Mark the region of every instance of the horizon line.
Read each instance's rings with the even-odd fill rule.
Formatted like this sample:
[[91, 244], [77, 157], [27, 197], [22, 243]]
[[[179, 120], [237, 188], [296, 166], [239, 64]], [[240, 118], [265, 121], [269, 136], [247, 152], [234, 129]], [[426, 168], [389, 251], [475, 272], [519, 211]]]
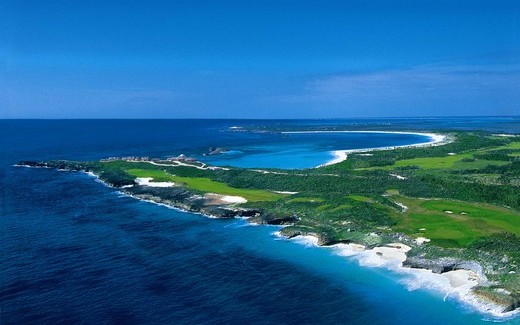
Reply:
[[122, 117], [91, 117], [69, 118], [40, 118], [0, 118], [0, 120], [357, 120], [392, 119], [439, 119], [443, 118], [447, 119], [460, 118], [514, 118], [512, 119], [520, 118], [520, 114], [516, 115], [464, 115], [442, 116], [412, 116], [390, 117], [386, 116], [376, 117], [327, 117], [319, 118], [321, 117], [305, 118], [259, 118], [219, 117], [208, 118], [186, 117], [173, 117], [161, 118], [149, 117], [151, 118], [143, 117], [128, 117], [130, 118]]

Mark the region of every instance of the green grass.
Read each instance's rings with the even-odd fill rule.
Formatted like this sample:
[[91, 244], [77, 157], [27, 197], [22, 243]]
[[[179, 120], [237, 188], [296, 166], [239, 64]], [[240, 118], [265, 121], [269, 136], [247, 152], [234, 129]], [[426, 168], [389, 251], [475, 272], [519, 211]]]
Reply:
[[340, 205], [339, 205], [332, 209], [332, 211], [336, 211], [347, 210], [351, 209], [353, 206], [349, 204], [342, 204]]
[[[503, 146], [480, 150], [473, 150], [453, 155], [449, 155], [436, 157], [426, 157], [398, 160], [393, 164], [389, 166], [361, 168], [357, 170], [392, 170], [398, 168], [409, 167], [413, 166], [423, 170], [443, 169], [452, 170], [457, 170], [480, 169], [490, 165], [501, 166], [509, 163], [506, 161], [498, 161], [479, 159], [474, 159], [474, 154], [482, 154], [504, 149], [509, 150], [520, 150], [520, 142], [515, 141]], [[513, 152], [510, 156], [518, 156], [520, 152]], [[468, 159], [474, 160], [469, 162]]]
[[225, 195], [231, 195], [244, 197], [246, 199], [251, 202], [262, 201], [275, 201], [283, 197], [284, 195], [264, 190], [250, 189], [235, 188], [221, 182], [217, 182], [207, 178], [196, 178], [173, 176], [172, 181], [179, 183], [183, 183], [186, 187], [203, 192], [220, 194]]
[[513, 150], [516, 151], [508, 155], [514, 157], [519, 157], [520, 155], [520, 142], [511, 142], [511, 143], [505, 146], [498, 147], [494, 150], [498, 150], [505, 149]]
[[447, 168], [449, 169], [454, 167], [455, 163], [460, 162], [462, 159], [472, 157], [469, 155], [455, 155], [453, 156], [437, 157], [419, 158], [400, 160], [390, 167], [396, 168], [394, 167], [400, 167], [417, 166], [422, 169], [426, 169]]
[[165, 172], [161, 170], [136, 169], [127, 169], [127, 171], [130, 175], [141, 178], [149, 178], [149, 177], [153, 178], [153, 181], [160, 182], [172, 182], [172, 175], [168, 174]]
[[510, 162], [505, 161], [485, 160], [477, 159], [474, 161], [469, 162], [461, 161], [456, 162], [449, 168], [457, 170], [478, 169], [482, 169], [490, 165], [499, 166], [505, 165], [509, 163]]
[[128, 169], [127, 172], [136, 177], [152, 177], [154, 181], [169, 181], [186, 186], [187, 188], [207, 193], [214, 193], [224, 195], [241, 196], [251, 202], [264, 201], [275, 201], [285, 196], [284, 195], [264, 190], [249, 189], [237, 188], [231, 187], [225, 183], [214, 181], [208, 178], [190, 177], [182, 177], [168, 174], [164, 171], [158, 170]]
[[317, 211], [323, 211], [328, 210], [333, 206], [330, 204], [324, 204], [326, 205], [321, 205], [316, 208]]
[[287, 201], [287, 203], [319, 203], [324, 202], [324, 199], [315, 197], [296, 197], [298, 198], [294, 198]]
[[394, 219], [397, 223], [394, 229], [417, 237], [422, 236], [431, 239], [434, 244], [446, 247], [464, 247], [481, 237], [501, 232], [509, 232], [520, 235], [520, 213], [511, 210], [487, 205], [445, 200], [425, 200], [408, 198], [403, 196], [393, 197], [397, 202], [405, 204], [408, 208], [407, 213], [395, 214]]
[[503, 146], [498, 146], [500, 147], [493, 148], [493, 150], [507, 149], [520, 150], [520, 142], [516, 142], [516, 141]]
[[[429, 157], [406, 159], [398, 160], [393, 164], [389, 166], [376, 167], [360, 168], [357, 170], [392, 170], [397, 168], [410, 167], [412, 166], [417, 167], [423, 170], [442, 169], [455, 170], [480, 169], [490, 165], [494, 165], [498, 166], [508, 164], [506, 161], [495, 161], [479, 159], [474, 159], [472, 154], [478, 152], [473, 152], [471, 153], [457, 154], [457, 155], [437, 157]], [[471, 158], [474, 161], [464, 161]], [[481, 153], [486, 151], [482, 151]]]
[[365, 196], [357, 195], [349, 195], [346, 197], [355, 201], [369, 203], [374, 203], [374, 201], [370, 198]]
[[475, 159], [474, 161], [464, 161], [465, 158], [472, 158], [472, 155], [468, 154], [459, 155], [440, 157], [418, 158], [413, 159], [399, 160], [393, 165], [384, 169], [392, 169], [402, 167], [416, 166], [422, 169], [450, 169], [454, 170], [475, 169], [483, 168], [489, 165], [504, 165], [508, 162], [500, 161], [492, 161]]

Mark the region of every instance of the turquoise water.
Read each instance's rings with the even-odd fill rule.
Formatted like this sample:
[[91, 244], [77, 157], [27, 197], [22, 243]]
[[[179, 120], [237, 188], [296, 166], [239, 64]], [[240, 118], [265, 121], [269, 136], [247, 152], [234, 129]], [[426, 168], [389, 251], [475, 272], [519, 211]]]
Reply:
[[293, 169], [312, 168], [331, 161], [334, 157], [332, 151], [339, 150], [386, 147], [387, 146], [398, 146], [428, 142], [432, 139], [428, 136], [415, 134], [381, 133], [348, 133], [278, 133], [266, 135], [266, 139], [257, 143], [240, 144], [232, 147], [225, 153], [213, 156], [201, 157], [202, 160], [213, 165], [226, 165], [249, 168], [270, 168]]
[[[405, 276], [380, 268], [360, 267], [356, 259], [339, 256], [331, 249], [303, 245], [274, 236], [277, 227], [250, 226], [243, 220], [226, 220], [212, 219], [129, 198], [83, 174], [43, 169], [17, 168], [12, 165], [22, 159], [66, 159], [87, 160], [119, 155], [143, 155], [162, 157], [183, 153], [201, 156], [210, 146], [223, 146], [244, 152], [251, 150], [276, 156], [276, 143], [281, 135], [226, 132], [239, 121], [0, 121], [0, 177], [2, 185], [0, 229], [1, 301], [1, 324], [267, 324], [470, 324], [489, 323], [486, 317], [450, 299], [446, 301], [440, 293], [426, 289], [410, 291], [401, 283]], [[304, 152], [323, 145], [328, 146], [317, 157], [284, 161], [293, 169], [297, 163], [313, 164], [331, 148], [344, 149], [346, 138], [335, 140], [306, 137], [294, 141], [295, 147]], [[294, 138], [288, 137], [280, 147], [283, 152]], [[255, 123], [269, 124], [274, 122], [243, 121], [248, 125]], [[246, 163], [251, 160], [244, 154], [238, 160]], [[519, 323], [513, 319], [505, 323]], [[418, 140], [404, 137], [411, 142]]]

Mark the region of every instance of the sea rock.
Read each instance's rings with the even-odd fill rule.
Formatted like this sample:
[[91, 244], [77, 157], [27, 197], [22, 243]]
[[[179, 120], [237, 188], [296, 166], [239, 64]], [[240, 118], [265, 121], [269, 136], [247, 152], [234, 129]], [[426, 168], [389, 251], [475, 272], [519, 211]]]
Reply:
[[239, 209], [238, 212], [238, 216], [243, 217], [249, 218], [252, 217], [259, 216], [261, 215], [261, 211], [260, 210], [252, 209]]
[[261, 224], [278, 225], [289, 225], [299, 220], [299, 219], [296, 215], [290, 216], [282, 216], [268, 215], [257, 213], [251, 219], [252, 222]]
[[219, 147], [210, 147], [208, 151], [209, 152], [202, 154], [205, 156], [212, 155], [216, 155], [221, 154], [227, 151], [228, 151], [228, 149]]
[[206, 207], [201, 210], [202, 213], [219, 218], [233, 218], [237, 216], [238, 212], [235, 210], [222, 207], [216, 207], [210, 206], [212, 207]]
[[472, 271], [476, 273], [480, 276], [483, 276], [482, 268], [480, 264], [474, 261], [466, 261], [454, 258], [450, 258], [446, 257], [435, 259], [428, 259], [416, 256], [412, 256], [414, 257], [409, 257], [403, 262], [403, 266], [414, 268], [429, 269], [434, 273], [438, 273], [438, 274], [455, 270], [468, 270]]

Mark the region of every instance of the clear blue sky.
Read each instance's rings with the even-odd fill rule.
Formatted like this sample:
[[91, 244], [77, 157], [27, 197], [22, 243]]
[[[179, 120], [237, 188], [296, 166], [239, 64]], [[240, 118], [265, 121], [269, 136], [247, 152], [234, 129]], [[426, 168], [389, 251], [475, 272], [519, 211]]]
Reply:
[[520, 1], [469, 1], [376, 1], [118, 1], [48, 1], [0, 0], [0, 118], [329, 118], [466, 115], [520, 115]]

